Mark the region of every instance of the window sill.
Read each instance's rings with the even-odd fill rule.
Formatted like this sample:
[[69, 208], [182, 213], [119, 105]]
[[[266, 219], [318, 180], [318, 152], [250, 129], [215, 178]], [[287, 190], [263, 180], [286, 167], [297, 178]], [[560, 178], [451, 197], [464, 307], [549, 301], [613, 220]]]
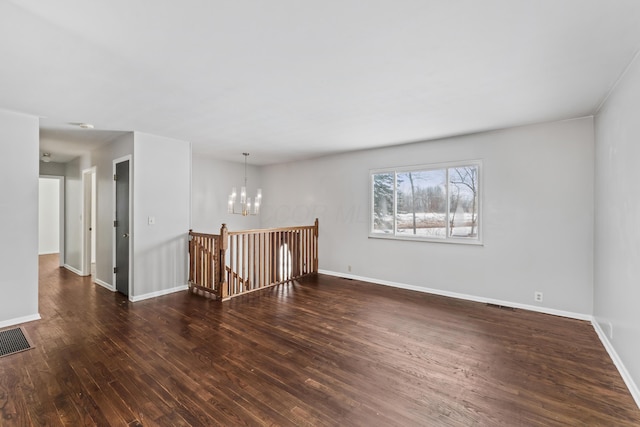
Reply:
[[432, 243], [449, 244], [467, 245], [476, 246], [484, 246], [483, 242], [479, 239], [451, 238], [446, 239], [444, 238], [435, 238], [421, 237], [401, 236], [390, 234], [377, 233], [369, 233], [368, 237], [370, 238], [388, 240], [396, 240], [420, 242]]

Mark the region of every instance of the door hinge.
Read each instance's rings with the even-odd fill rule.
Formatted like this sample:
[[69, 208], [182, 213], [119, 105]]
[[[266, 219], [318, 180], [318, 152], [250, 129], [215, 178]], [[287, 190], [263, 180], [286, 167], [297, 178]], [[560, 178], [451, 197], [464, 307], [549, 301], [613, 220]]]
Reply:
[[118, 221], [116, 220], [114, 220], [114, 224], [113, 225], [114, 227], [118, 227]]
[[118, 177], [115, 173], [113, 176], [113, 180], [116, 181], [118, 180]]
[[118, 267], [114, 267], [113, 269], [113, 273], [116, 274], [118, 273]]

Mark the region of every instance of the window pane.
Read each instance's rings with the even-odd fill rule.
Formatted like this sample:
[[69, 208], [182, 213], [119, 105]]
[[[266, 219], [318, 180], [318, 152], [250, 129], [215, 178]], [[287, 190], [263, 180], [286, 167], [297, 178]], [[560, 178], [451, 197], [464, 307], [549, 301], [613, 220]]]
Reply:
[[450, 198], [450, 236], [455, 237], [459, 237], [478, 238], [478, 166], [465, 166], [461, 167], [449, 168]]
[[436, 238], [446, 238], [446, 169], [436, 170], [403, 172], [397, 174], [397, 211], [396, 218], [397, 234], [401, 236], [414, 236]]
[[393, 233], [393, 225], [394, 173], [389, 173], [373, 174], [373, 233]]

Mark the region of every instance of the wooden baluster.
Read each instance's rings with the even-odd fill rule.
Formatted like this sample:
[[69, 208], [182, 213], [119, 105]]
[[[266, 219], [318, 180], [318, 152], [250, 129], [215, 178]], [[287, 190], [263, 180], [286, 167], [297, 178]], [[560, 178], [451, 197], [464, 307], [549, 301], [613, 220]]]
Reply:
[[209, 237], [207, 240], [208, 251], [207, 262], [207, 272], [208, 270], [207, 279], [207, 287], [210, 289], [214, 289], [213, 278], [214, 271], [213, 266], [213, 256], [212, 258], [214, 248], [213, 247], [213, 238]]
[[222, 224], [220, 232], [219, 245], [220, 248], [219, 253], [219, 270], [220, 274], [219, 283], [219, 297], [221, 300], [225, 300], [229, 298], [228, 289], [228, 282], [226, 272], [226, 253], [228, 246], [228, 233], [227, 229], [226, 224]]
[[252, 245], [251, 243], [252, 249], [252, 271], [251, 275], [252, 289], [256, 289], [260, 288], [259, 277], [259, 237], [257, 233], [252, 233], [251, 235]]
[[289, 266], [289, 280], [291, 280], [295, 277], [295, 273], [297, 269], [296, 264], [297, 262], [295, 258], [296, 243], [295, 240], [295, 232], [291, 230], [288, 234], [289, 241], [288, 245], [289, 251], [288, 256], [289, 262], [288, 260]]
[[287, 279], [287, 272], [285, 263], [287, 259], [287, 254], [283, 249], [286, 242], [286, 238], [287, 234], [286, 231], [282, 231], [277, 234], [280, 238], [280, 243], [278, 246], [278, 254], [280, 257], [280, 283], [284, 283]]
[[217, 290], [219, 285], [219, 247], [220, 249], [219, 242], [219, 236], [215, 236], [213, 240], [213, 246], [212, 261], [213, 267], [212, 271], [213, 277], [212, 290]]
[[278, 255], [277, 254], [277, 233], [272, 231], [271, 236], [271, 261], [272, 271], [271, 273], [272, 277], [271, 284], [276, 283], [278, 278], [277, 265], [278, 267], [277, 259]]
[[305, 275], [306, 270], [305, 257], [305, 250], [306, 232], [306, 228], [300, 231], [299, 242], [300, 254], [300, 274], [301, 276]]
[[240, 272], [241, 258], [240, 251], [241, 241], [239, 236], [235, 234], [234, 238], [235, 242], [235, 247], [236, 255], [235, 260], [236, 264], [234, 267], [233, 275], [234, 273], [235, 286], [233, 294], [234, 296], [239, 292], [240, 286], [240, 278], [239, 276]]
[[229, 296], [232, 297], [235, 293], [234, 291], [235, 287], [234, 266], [236, 263], [236, 254], [235, 243], [236, 243], [234, 235], [229, 235], [229, 250], [230, 254], [229, 265]]
[[208, 259], [207, 248], [207, 240], [205, 236], [204, 238], [203, 236], [201, 245], [202, 263], [201, 269], [202, 271], [202, 275], [201, 286], [206, 287], [207, 283], [207, 272], [208, 264], [207, 257]]
[[307, 274], [310, 272], [311, 268], [309, 260], [309, 253], [310, 235], [311, 230], [306, 228], [305, 233], [305, 254], [304, 258], [305, 266], [305, 274]]
[[302, 232], [301, 250], [302, 250], [301, 256], [302, 262], [302, 273], [303, 275], [307, 273], [307, 261], [306, 257], [307, 251], [307, 229], [305, 228]]
[[265, 260], [269, 270], [268, 273], [267, 284], [269, 285], [273, 284], [275, 278], [274, 273], [274, 257], [273, 252], [274, 240], [274, 236], [272, 232], [267, 232], [265, 236], [266, 236], [267, 250], [266, 260]]
[[192, 256], [191, 265], [193, 269], [192, 280], [196, 285], [197, 283], [197, 271], [198, 273], [197, 266], [197, 244], [196, 237], [194, 236], [191, 243], [192, 243]]
[[283, 281], [283, 273], [284, 271], [282, 267], [282, 257], [283, 259], [282, 252], [282, 231], [280, 231], [276, 233], [277, 237], [277, 251], [278, 273], [278, 278], [277, 282], [280, 283]]
[[265, 286], [269, 285], [267, 278], [268, 272], [269, 270], [267, 260], [267, 242], [266, 233], [261, 233], [261, 239], [262, 253], [261, 257], [262, 261], [262, 285]]
[[199, 238], [198, 240], [196, 250], [197, 276], [196, 280], [199, 286], [202, 282], [202, 257], [201, 242]]
[[293, 240], [294, 234], [293, 230], [286, 233], [287, 237], [287, 251], [286, 255], [287, 271], [287, 280], [290, 281], [292, 280], [295, 267], [295, 263], [293, 258], [295, 245], [294, 238]]
[[288, 281], [290, 276], [291, 268], [290, 244], [289, 239], [290, 232], [286, 230], [283, 234], [283, 249], [286, 244], [286, 251], [283, 251], [283, 270], [285, 274], [284, 281]]
[[259, 288], [264, 286], [263, 274], [264, 268], [263, 246], [262, 239], [263, 233], [257, 233], [257, 243], [258, 247], [257, 256], [257, 279]]
[[267, 233], [261, 233], [261, 240], [262, 252], [261, 256], [262, 264], [262, 276], [261, 280], [262, 282], [262, 286], [269, 286], [268, 277], [269, 268], [268, 261], [269, 257], [268, 256], [268, 242]]
[[210, 273], [210, 266], [209, 253], [210, 247], [209, 242], [210, 244], [210, 239], [206, 238], [203, 239], [204, 245], [204, 277], [203, 286], [205, 287], [209, 287]]
[[210, 239], [205, 237], [204, 242], [205, 263], [204, 266], [204, 277], [203, 286], [205, 287], [209, 287], [210, 277], [210, 262], [209, 258], [210, 244]]
[[295, 250], [294, 261], [295, 269], [293, 273], [296, 278], [300, 276], [301, 268], [300, 244], [301, 235], [301, 231], [293, 231], [294, 239], [294, 244]]
[[189, 265], [188, 280], [190, 286], [193, 282], [193, 244], [192, 229], [189, 230], [188, 241], [188, 247]]
[[312, 252], [313, 236], [313, 229], [309, 229], [307, 232], [307, 272], [312, 274], [313, 270]]
[[248, 281], [248, 266], [249, 256], [248, 237], [246, 234], [242, 234], [242, 262], [242, 278], [241, 276], [242, 284], [242, 290], [243, 292], [247, 290]]

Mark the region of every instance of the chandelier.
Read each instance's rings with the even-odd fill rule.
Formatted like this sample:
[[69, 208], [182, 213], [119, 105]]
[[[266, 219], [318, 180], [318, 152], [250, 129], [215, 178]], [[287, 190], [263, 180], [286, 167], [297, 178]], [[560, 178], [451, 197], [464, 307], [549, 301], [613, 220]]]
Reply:
[[262, 190], [258, 188], [253, 204], [250, 197], [247, 197], [247, 158], [250, 154], [245, 152], [246, 153], [242, 153], [245, 159], [244, 162], [244, 186], [241, 187], [239, 204], [237, 201], [237, 196], [236, 187], [233, 187], [231, 193], [228, 198], [228, 213], [233, 214], [240, 214], [244, 216], [251, 215], [258, 215], [260, 210], [260, 206], [262, 199]]

